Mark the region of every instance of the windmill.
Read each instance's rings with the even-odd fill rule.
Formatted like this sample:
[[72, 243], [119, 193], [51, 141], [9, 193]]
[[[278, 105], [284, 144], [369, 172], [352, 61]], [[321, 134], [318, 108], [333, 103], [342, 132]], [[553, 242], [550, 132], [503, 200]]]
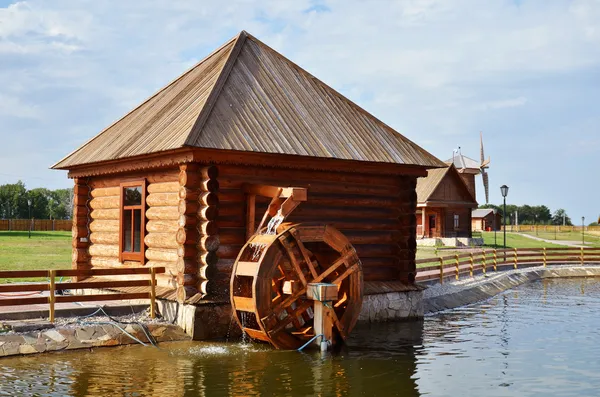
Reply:
[[486, 161], [484, 151], [484, 146], [483, 142], [482, 133], [480, 133], [480, 158], [481, 162], [479, 167], [482, 177], [484, 187], [486, 204], [489, 204], [489, 176], [487, 170], [489, 167], [490, 161], [490, 157], [488, 157]]

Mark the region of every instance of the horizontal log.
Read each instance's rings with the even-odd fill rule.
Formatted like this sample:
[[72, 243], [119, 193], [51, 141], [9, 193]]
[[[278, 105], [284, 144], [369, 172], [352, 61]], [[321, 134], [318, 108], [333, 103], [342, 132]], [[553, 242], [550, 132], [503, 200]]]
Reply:
[[74, 191], [74, 195], [88, 195], [90, 191], [90, 185], [89, 187], [85, 180], [81, 179], [82, 180], [77, 180], [75, 181], [73, 191]]
[[91, 199], [87, 194], [74, 194], [73, 201], [73, 206], [76, 207], [87, 207], [88, 204]]
[[215, 235], [219, 233], [219, 226], [217, 222], [215, 221], [204, 221], [199, 224], [198, 229], [201, 235]]
[[181, 286], [181, 285], [177, 287], [176, 293], [176, 297], [178, 302], [182, 303], [191, 298], [195, 295], [199, 293], [198, 289], [194, 286], [195, 287], [187, 286]]
[[219, 208], [215, 206], [202, 206], [197, 210], [197, 215], [200, 219], [205, 220], [211, 221], [212, 220], [216, 220], [219, 216]]
[[144, 241], [145, 245], [150, 248], [158, 248], [173, 249], [177, 249], [179, 245], [175, 237], [175, 233], [150, 233], [145, 236]]
[[72, 236], [75, 237], [87, 237], [89, 232], [88, 228], [85, 226], [80, 226], [74, 225], [72, 228]]
[[90, 230], [93, 232], [114, 232], [118, 233], [120, 225], [119, 224], [119, 220], [105, 219], [96, 219], [91, 221], [90, 226]]
[[221, 176], [219, 180], [223, 185], [224, 188], [241, 188], [244, 183], [261, 184], [279, 186], [286, 186], [309, 187], [309, 184], [321, 182], [322, 183], [336, 183], [341, 184], [345, 183], [360, 184], [367, 186], [377, 186], [402, 187], [407, 185], [406, 179], [396, 175], [376, 175], [357, 172], [335, 172], [273, 168], [250, 166], [220, 165]]
[[178, 258], [184, 258], [192, 260], [197, 260], [198, 250], [198, 246], [196, 245], [179, 245], [178, 249], [177, 247], [177, 252]]
[[91, 196], [94, 198], [100, 197], [115, 196], [120, 196], [120, 187], [118, 186], [113, 186], [115, 187], [96, 188], [91, 190]]
[[194, 228], [190, 228], [180, 227], [175, 235], [175, 240], [179, 245], [188, 244], [194, 245], [198, 242], [199, 234], [198, 230]]
[[174, 220], [149, 220], [146, 225], [146, 231], [149, 233], [176, 233], [179, 228], [178, 221]]
[[99, 219], [106, 220], [119, 220], [120, 218], [120, 209], [98, 209], [91, 211], [90, 217], [94, 220], [101, 220]]
[[186, 200], [179, 200], [178, 209], [179, 214], [182, 215], [192, 215], [198, 212], [198, 211], [201, 207], [200, 203], [198, 201]]
[[198, 248], [202, 251], [212, 252], [217, 250], [220, 244], [220, 236], [218, 235], [214, 235], [210, 236], [201, 236], [198, 243]]
[[90, 257], [90, 256], [87, 249], [81, 248], [76, 248], [72, 250], [72, 262], [76, 263], [79, 262], [87, 263], [89, 261]]
[[245, 244], [246, 240], [246, 228], [220, 228], [219, 232], [220, 242], [226, 245], [233, 244], [237, 245], [241, 244]]
[[159, 207], [170, 206], [175, 207], [179, 205], [179, 199], [177, 193], [172, 193], [162, 192], [160, 193], [155, 193], [149, 194], [146, 198], [146, 204], [151, 207]]
[[72, 245], [71, 243], [72, 248], [86, 248], [90, 245], [89, 240], [86, 236], [81, 236], [83, 237], [76, 237], [72, 238]]
[[217, 268], [214, 266], [208, 266], [204, 265], [206, 266], [201, 266], [199, 270], [199, 278], [202, 280], [209, 280], [214, 278], [218, 272]]
[[200, 175], [202, 175], [203, 179], [214, 179], [218, 178], [219, 174], [219, 170], [217, 166], [211, 165], [210, 166], [202, 167], [200, 170]]
[[[130, 180], [141, 179], [145, 179], [149, 186], [156, 183], [171, 182], [177, 182], [179, 169], [173, 168], [171, 169], [164, 169], [157, 171], [151, 171], [147, 169], [127, 173], [126, 177]], [[124, 176], [115, 174], [114, 175], [97, 177], [92, 178], [89, 183], [92, 188], [111, 187], [118, 186], [124, 181]], [[176, 188], [173, 192], [177, 192]]]
[[177, 273], [176, 277], [177, 283], [178, 285], [183, 286], [196, 286], [200, 280], [197, 274], [189, 274]]
[[216, 266], [215, 266], [217, 269], [219, 274], [223, 274], [227, 276], [228, 278], [231, 275], [235, 261], [235, 259], [224, 259], [220, 258]]
[[119, 258], [119, 248], [118, 244], [91, 244], [88, 249], [89, 254], [93, 257], [106, 257]]
[[106, 196], [104, 197], [99, 197], [92, 199], [89, 203], [90, 208], [95, 209], [116, 209], [120, 208], [120, 202], [121, 198], [118, 196]]
[[189, 274], [194, 274], [198, 272], [199, 265], [196, 259], [192, 258], [187, 258], [179, 257], [175, 265], [176, 270], [178, 273]]
[[389, 208], [395, 208], [403, 205], [403, 202], [395, 198], [367, 197], [352, 197], [318, 196], [312, 195], [308, 197], [311, 205], [327, 207], [366, 207]]
[[90, 241], [95, 244], [119, 244], [119, 236], [118, 232], [94, 232], [90, 234]]
[[148, 193], [152, 194], [153, 193], [177, 193], [179, 190], [180, 186], [178, 182], [163, 182], [159, 183], [150, 183], [147, 188]]
[[209, 266], [213, 267], [216, 266], [219, 261], [219, 257], [215, 251], [211, 251], [213, 252], [200, 252], [198, 256], [198, 262], [200, 266]]
[[100, 268], [105, 267], [121, 267], [124, 265], [118, 260], [118, 256], [116, 257], [103, 257], [91, 256], [89, 262], [91, 266], [91, 267], [95, 268], [100, 267]]
[[152, 267], [161, 268], [165, 268], [165, 274], [171, 275], [172, 274], [176, 274], [177, 272], [177, 263], [175, 262], [161, 261], [147, 261], [145, 265], [145, 267], [151, 268]]
[[178, 207], [151, 207], [146, 210], [145, 214], [147, 219], [152, 220], [179, 220], [179, 212]]
[[176, 263], [179, 257], [178, 256], [177, 249], [153, 248], [147, 248], [145, 251], [145, 256], [148, 261], [152, 261], [171, 262]]
[[236, 259], [239, 254], [239, 253], [243, 246], [243, 244], [221, 244], [216, 252], [218, 256], [220, 259], [220, 261], [224, 259]]

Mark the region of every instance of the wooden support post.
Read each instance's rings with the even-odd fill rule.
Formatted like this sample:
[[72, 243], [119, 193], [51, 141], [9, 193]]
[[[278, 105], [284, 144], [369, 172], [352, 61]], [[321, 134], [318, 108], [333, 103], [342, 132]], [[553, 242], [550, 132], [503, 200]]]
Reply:
[[455, 270], [456, 276], [455, 274], [456, 280], [459, 280], [459, 256], [457, 253], [455, 256]]
[[154, 267], [151, 267], [150, 272], [151, 291], [150, 294], [150, 317], [154, 319], [156, 316], [156, 307], [155, 303], [156, 299], [156, 272]]
[[472, 251], [470, 254], [470, 277], [474, 277], [474, 259]]
[[444, 262], [442, 257], [439, 257], [440, 265], [439, 264], [440, 270], [439, 278], [440, 284], [443, 284], [444, 275], [444, 271], [443, 266], [444, 266]]
[[543, 266], [546, 267], [547, 265], [547, 252], [546, 247], [543, 247]]
[[54, 322], [55, 318], [55, 283], [56, 271], [54, 270], [50, 270], [49, 273], [49, 308], [49, 320], [50, 322]]
[[484, 248], [482, 251], [482, 269], [484, 276], [486, 273], [486, 253]]
[[497, 251], [495, 248], [493, 251], [493, 269], [495, 273], [497, 270]]
[[514, 269], [517, 269], [518, 265], [518, 253], [517, 248], [514, 248]]
[[336, 284], [321, 283], [308, 283], [306, 296], [314, 301], [314, 316], [313, 320], [315, 335], [323, 335], [320, 342], [316, 341], [320, 346], [322, 351], [326, 350], [333, 343], [333, 334], [334, 316], [332, 304], [333, 299], [337, 299], [338, 287]]

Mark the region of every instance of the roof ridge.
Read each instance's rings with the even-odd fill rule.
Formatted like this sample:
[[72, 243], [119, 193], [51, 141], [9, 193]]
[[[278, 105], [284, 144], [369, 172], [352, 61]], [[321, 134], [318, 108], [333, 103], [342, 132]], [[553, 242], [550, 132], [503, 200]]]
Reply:
[[103, 133], [111, 128], [154, 98], [161, 93], [170, 87], [182, 78], [195, 70], [199, 66], [207, 61], [226, 47], [239, 38], [239, 35], [237, 35], [213, 51], [208, 55], [199, 61], [193, 66], [172, 80], [165, 86], [162, 87], [138, 105], [106, 127], [102, 131], [91, 138], [50, 167], [52, 169], [53, 169], [77, 152], [81, 150], [103, 134]]
[[218, 75], [217, 79], [212, 88], [202, 108], [183, 145], [184, 146], [192, 146], [195, 141], [200, 137], [202, 130], [214, 107], [240, 53], [249, 35], [245, 30], [242, 30], [234, 39], [234, 43], [227, 57], [227, 59]]

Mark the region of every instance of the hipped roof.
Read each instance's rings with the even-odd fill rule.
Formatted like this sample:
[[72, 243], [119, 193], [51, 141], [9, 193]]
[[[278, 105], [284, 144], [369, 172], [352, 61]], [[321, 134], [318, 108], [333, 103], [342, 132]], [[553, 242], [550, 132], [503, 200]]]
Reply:
[[56, 169], [68, 169], [74, 166], [124, 158], [188, 147], [270, 153], [413, 165], [428, 167], [444, 167], [442, 162], [307, 72], [252, 36], [243, 31], [239, 35], [225, 44], [195, 66], [89, 141], [53, 166]]
[[417, 195], [417, 203], [424, 203], [428, 201], [447, 175], [454, 174], [457, 185], [458, 184], [465, 190], [475, 203], [477, 198], [473, 197], [467, 186], [459, 174], [455, 166], [454, 165], [450, 165], [443, 168], [431, 169], [427, 171], [428, 173], [427, 177], [423, 178], [423, 177], [417, 179], [417, 185], [416, 189]]

